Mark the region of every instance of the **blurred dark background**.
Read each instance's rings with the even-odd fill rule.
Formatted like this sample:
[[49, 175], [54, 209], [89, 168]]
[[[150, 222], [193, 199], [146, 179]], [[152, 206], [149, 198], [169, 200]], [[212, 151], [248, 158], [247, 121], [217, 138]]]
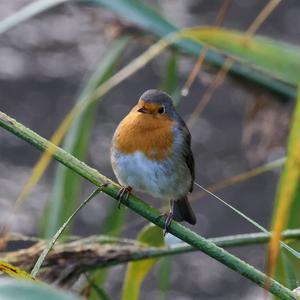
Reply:
[[[49, 138], [73, 104], [88, 75], [102, 59], [112, 39], [109, 29], [116, 19], [115, 15], [98, 7], [85, 7], [72, 2], [49, 11], [0, 36], [0, 110], [15, 118], [44, 137]], [[283, 156], [285, 152], [285, 142], [293, 100], [279, 98], [256, 86], [239, 82], [229, 76], [215, 93], [210, 103], [191, 130], [193, 148], [196, 164], [196, 181], [205, 186]], [[185, 299], [262, 299], [263, 292], [245, 279], [202, 253], [195, 253], [173, 257], [170, 289], [167, 299]], [[145, 89], [160, 87], [165, 72], [167, 52], [156, 59], [108, 93], [98, 107], [97, 120], [92, 136], [87, 163], [91, 165], [110, 178], [114, 178], [109, 161], [109, 150], [111, 137], [118, 123], [135, 103]], [[0, 128], [0, 219], [5, 220], [9, 215], [9, 211], [40, 155], [39, 151]], [[278, 176], [278, 169], [225, 189], [216, 193], [265, 227], [269, 227]], [[212, 197], [208, 196], [193, 201], [198, 220], [195, 231], [206, 237], [210, 237], [258, 231], [254, 227]], [[170, 21], [180, 27], [211, 25], [223, 1], [175, 0], [145, 1], [155, 6]], [[54, 163], [15, 216], [12, 230], [26, 234], [35, 235], [50, 192], [54, 174]], [[287, 42], [299, 44], [300, 30], [299, 22], [300, 4], [298, 0], [289, 0], [281, 3], [260, 29], [258, 33]], [[102, 195], [87, 206], [76, 219], [73, 232], [84, 236], [101, 233], [102, 223], [112, 199]], [[224, 27], [245, 30], [268, 1], [237, 0], [232, 3], [224, 22]], [[194, 84], [188, 97], [181, 99], [178, 110], [186, 121], [205, 90], [205, 85], [198, 79]], [[256, 246], [232, 249], [232, 252], [260, 269], [264, 268], [265, 248]], [[107, 289], [114, 299], [119, 299], [125, 266], [114, 267], [106, 284]], [[143, 285], [141, 299], [159, 299], [157, 288], [158, 275], [154, 270]], [[130, 211], [122, 235], [126, 237], [134, 237], [145, 222]], [[0, 18], [3, 19], [32, 1], [25, 0], [0, 1]], [[122, 65], [126, 64], [150, 45], [135, 40], [122, 57]], [[184, 83], [196, 59], [181, 56], [179, 60], [180, 84]], [[85, 181], [82, 190], [82, 200], [94, 188]], [[153, 199], [152, 204], [159, 208], [163, 204]], [[209, 69], [205, 76], [210, 80], [213, 72]]]

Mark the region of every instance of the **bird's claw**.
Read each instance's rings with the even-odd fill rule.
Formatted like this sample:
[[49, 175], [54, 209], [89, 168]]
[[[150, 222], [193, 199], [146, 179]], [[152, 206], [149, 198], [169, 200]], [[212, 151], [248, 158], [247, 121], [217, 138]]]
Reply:
[[129, 196], [132, 191], [132, 188], [129, 186], [125, 186], [127, 187], [122, 187], [119, 191], [117, 196], [118, 200], [118, 208], [120, 209], [122, 201], [127, 201]]
[[173, 219], [173, 213], [170, 211], [167, 216], [166, 219], [164, 228], [163, 232], [163, 236], [165, 236], [168, 232], [168, 230], [170, 226]]
[[165, 217], [166, 217], [165, 223], [163, 231], [163, 236], [165, 236], [168, 232], [168, 230], [170, 226], [173, 219], [173, 214], [171, 211], [168, 213], [163, 213], [159, 215], [156, 219], [157, 222], [160, 218]]

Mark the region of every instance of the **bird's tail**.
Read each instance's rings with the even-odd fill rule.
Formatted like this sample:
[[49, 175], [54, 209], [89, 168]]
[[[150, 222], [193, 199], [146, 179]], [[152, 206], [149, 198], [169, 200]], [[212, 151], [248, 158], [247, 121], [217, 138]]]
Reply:
[[184, 197], [179, 199], [175, 201], [174, 200], [173, 212], [173, 216], [174, 220], [179, 221], [186, 221], [191, 224], [193, 225], [196, 224], [196, 217], [194, 213], [188, 200], [187, 196]]

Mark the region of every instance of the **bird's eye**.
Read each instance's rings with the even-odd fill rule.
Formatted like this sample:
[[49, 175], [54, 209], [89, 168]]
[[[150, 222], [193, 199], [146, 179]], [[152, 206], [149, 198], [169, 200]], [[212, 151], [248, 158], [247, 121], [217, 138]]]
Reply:
[[159, 107], [158, 112], [160, 114], [166, 113], [165, 112], [165, 108], [166, 107], [163, 106]]

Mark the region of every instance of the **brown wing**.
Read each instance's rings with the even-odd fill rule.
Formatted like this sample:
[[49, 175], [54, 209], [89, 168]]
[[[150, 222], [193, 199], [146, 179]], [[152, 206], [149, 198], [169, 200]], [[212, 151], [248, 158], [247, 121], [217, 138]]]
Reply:
[[191, 193], [193, 191], [193, 187], [195, 176], [195, 172], [194, 159], [193, 154], [191, 148], [191, 137], [190, 133], [187, 128], [186, 129], [188, 133], [186, 139], [186, 144], [188, 145], [188, 149], [186, 149], [186, 152], [185, 159], [191, 173], [192, 180], [190, 190]]
[[195, 172], [194, 159], [193, 154], [191, 148], [191, 135], [185, 123], [178, 114], [177, 117], [178, 120], [180, 125], [180, 129], [182, 132], [184, 138], [184, 142], [183, 155], [185, 159], [187, 165], [190, 171], [192, 180], [191, 181], [190, 192], [194, 191], [193, 190], [193, 186], [195, 177]]

